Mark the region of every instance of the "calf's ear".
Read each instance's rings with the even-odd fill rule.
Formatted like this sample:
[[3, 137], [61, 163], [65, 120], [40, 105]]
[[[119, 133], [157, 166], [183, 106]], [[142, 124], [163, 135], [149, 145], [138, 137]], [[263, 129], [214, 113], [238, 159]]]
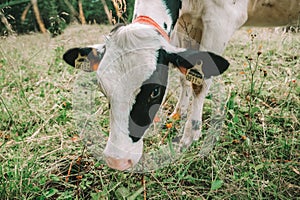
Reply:
[[229, 66], [229, 62], [227, 60], [220, 56], [210, 52], [205, 52], [193, 50], [187, 50], [182, 52], [174, 53], [168, 53], [168, 60], [175, 66], [183, 73], [185, 74], [189, 72], [193, 74], [195, 73], [199, 73], [199, 76], [205, 76], [200, 78], [205, 79], [207, 79], [212, 77], [213, 76], [217, 76], [221, 74], [227, 70]]
[[102, 50], [94, 47], [87, 47], [83, 48], [74, 48], [70, 49], [64, 53], [63, 58], [64, 61], [68, 64], [78, 69], [89, 72], [93, 71], [97, 71], [99, 65], [101, 60], [104, 53]]

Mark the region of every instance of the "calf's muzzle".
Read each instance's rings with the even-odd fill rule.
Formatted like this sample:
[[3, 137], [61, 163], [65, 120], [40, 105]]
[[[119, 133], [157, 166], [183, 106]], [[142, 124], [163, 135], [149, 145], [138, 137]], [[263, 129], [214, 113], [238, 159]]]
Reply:
[[132, 160], [128, 159], [119, 159], [111, 157], [105, 157], [105, 160], [107, 164], [110, 168], [116, 169], [122, 171], [123, 171], [132, 167], [133, 165], [133, 164]]

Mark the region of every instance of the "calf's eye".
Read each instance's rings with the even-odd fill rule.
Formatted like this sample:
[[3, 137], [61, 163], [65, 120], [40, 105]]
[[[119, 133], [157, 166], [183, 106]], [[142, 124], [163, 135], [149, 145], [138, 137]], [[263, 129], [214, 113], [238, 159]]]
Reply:
[[152, 100], [153, 99], [154, 99], [160, 96], [161, 90], [161, 88], [159, 87], [158, 87], [154, 88], [154, 89], [151, 94], [150, 96]]

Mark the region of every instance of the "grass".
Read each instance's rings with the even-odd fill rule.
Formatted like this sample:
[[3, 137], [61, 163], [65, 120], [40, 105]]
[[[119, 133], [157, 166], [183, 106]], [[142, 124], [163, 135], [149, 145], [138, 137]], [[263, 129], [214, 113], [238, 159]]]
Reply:
[[[103, 40], [102, 34], [109, 32], [110, 26], [73, 26], [66, 29], [64, 34], [53, 39], [48, 35], [35, 34], [2, 38], [0, 49], [0, 122], [0, 199], [170, 199], [296, 199], [300, 197], [300, 122], [300, 88], [299, 84], [300, 58], [299, 50], [300, 42], [300, 34], [281, 34], [268, 29], [242, 29], [235, 34], [228, 46], [224, 56], [231, 61], [231, 68], [222, 76], [228, 96], [226, 102], [226, 119], [218, 141], [213, 151], [205, 157], [198, 155], [201, 145], [196, 144], [175, 163], [154, 171], [142, 174], [114, 171], [95, 159], [87, 152], [78, 136], [79, 134], [72, 111], [72, 89], [77, 71], [66, 65], [61, 58], [64, 51], [72, 47], [93, 44]], [[209, 106], [205, 106], [204, 128], [209, 123]], [[105, 118], [103, 127], [109, 123]]]

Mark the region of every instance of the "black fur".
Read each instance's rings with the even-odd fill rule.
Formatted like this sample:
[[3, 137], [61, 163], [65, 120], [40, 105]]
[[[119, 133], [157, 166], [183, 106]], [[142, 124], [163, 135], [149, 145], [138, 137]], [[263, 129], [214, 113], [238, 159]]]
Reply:
[[221, 74], [228, 69], [229, 65], [229, 63], [227, 60], [220, 56], [210, 52], [201, 52], [194, 50], [188, 50], [190, 49], [186, 50], [187, 51], [176, 53], [172, 53], [168, 54], [168, 60], [172, 63], [177, 67], [183, 67], [187, 69], [190, 69], [200, 61], [204, 62], [203, 63], [202, 70], [204, 74], [204, 78], [207, 79], [212, 77], [213, 76], [217, 76]]
[[179, 12], [182, 6], [182, 1], [180, 0], [163, 0], [163, 1], [165, 4], [168, 10], [170, 15], [171, 15], [172, 21], [173, 22], [172, 25], [172, 29], [173, 29], [179, 17]]
[[63, 60], [68, 64], [74, 67], [75, 67], [75, 61], [77, 58], [79, 54], [79, 53], [83, 56], [88, 56], [89, 54], [92, 50], [92, 48], [74, 48], [70, 49], [66, 52], [65, 52], [63, 56]]
[[[152, 122], [162, 102], [165, 92], [167, 84], [168, 76], [168, 62], [166, 58], [166, 52], [161, 49], [158, 52], [157, 68], [149, 79], [144, 82], [139, 93], [136, 97], [136, 101], [132, 108], [130, 113], [129, 128], [130, 136], [133, 142], [137, 142], [141, 139], [145, 132]], [[158, 94], [154, 99], [153, 94]]]

